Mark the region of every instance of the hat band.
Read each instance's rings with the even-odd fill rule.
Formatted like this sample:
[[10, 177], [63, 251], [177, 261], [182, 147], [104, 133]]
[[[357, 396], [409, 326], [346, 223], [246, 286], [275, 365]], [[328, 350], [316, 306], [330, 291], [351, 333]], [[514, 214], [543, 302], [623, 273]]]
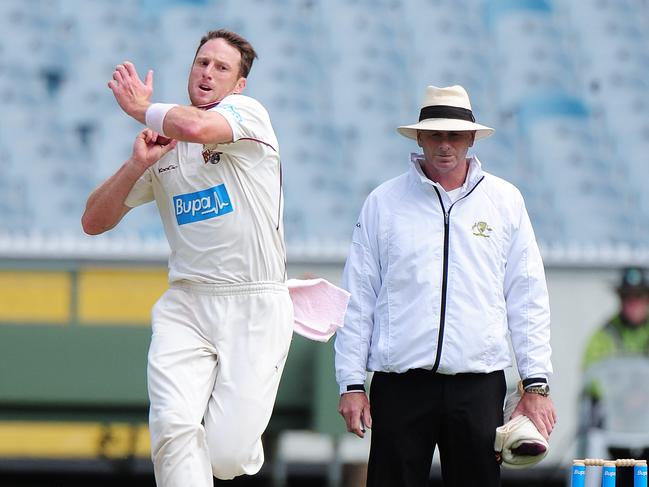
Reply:
[[465, 108], [445, 105], [435, 105], [422, 108], [420, 112], [419, 121], [432, 118], [453, 119], [458, 119], [472, 122], [476, 122], [474, 116], [471, 110]]

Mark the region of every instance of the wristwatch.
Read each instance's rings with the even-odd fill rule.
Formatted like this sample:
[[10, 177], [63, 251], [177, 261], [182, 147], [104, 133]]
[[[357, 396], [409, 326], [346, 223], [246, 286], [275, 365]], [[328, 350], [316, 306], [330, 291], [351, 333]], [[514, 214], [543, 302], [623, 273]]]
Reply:
[[550, 388], [548, 384], [546, 383], [544, 384], [539, 384], [531, 385], [527, 387], [524, 389], [526, 393], [529, 393], [538, 394], [544, 397], [545, 397], [549, 396], [550, 392]]

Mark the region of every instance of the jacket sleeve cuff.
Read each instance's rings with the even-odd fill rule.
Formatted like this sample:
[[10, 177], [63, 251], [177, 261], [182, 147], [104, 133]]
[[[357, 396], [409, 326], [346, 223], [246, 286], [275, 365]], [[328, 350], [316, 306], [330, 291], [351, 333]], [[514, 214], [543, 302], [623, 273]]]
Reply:
[[535, 385], [543, 384], [547, 384], [549, 379], [545, 376], [541, 375], [537, 375], [533, 377], [529, 377], [523, 380], [522, 379], [522, 384], [523, 388], [526, 388]]
[[350, 384], [344, 384], [340, 385], [340, 393], [341, 395], [346, 393], [355, 392], [366, 392], [366, 389], [364, 383], [354, 383]]

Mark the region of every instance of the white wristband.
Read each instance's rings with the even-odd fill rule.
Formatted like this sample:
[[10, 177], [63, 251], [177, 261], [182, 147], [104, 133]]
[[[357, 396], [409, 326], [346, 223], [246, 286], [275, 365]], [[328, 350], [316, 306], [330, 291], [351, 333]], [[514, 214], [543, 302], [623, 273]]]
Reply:
[[145, 118], [146, 126], [161, 135], [167, 137], [163, 130], [163, 123], [167, 112], [177, 105], [176, 104], [156, 103], [152, 103], [147, 109], [145, 113]]

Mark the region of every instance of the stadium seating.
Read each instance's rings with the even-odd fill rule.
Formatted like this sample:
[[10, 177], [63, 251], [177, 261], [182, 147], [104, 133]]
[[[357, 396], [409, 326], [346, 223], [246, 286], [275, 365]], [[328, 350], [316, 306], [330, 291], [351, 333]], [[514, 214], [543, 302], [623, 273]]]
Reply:
[[[88, 193], [127, 157], [139, 126], [118, 110], [106, 85], [117, 62], [133, 60], [143, 76], [148, 68], [155, 69], [155, 100], [186, 103], [186, 75], [199, 37], [210, 28], [222, 26], [243, 32], [258, 48], [260, 59], [250, 76], [249, 93], [267, 105], [281, 144], [285, 179], [286, 233], [290, 248], [308, 250], [315, 244], [344, 249], [365, 196], [377, 185], [407, 169], [408, 153], [418, 147], [394, 133], [396, 126], [414, 119], [426, 84], [463, 84], [470, 92], [477, 118], [498, 130], [496, 136], [474, 147], [485, 169], [516, 183], [525, 195], [540, 241], [548, 245], [606, 245], [620, 243], [633, 247], [646, 246], [644, 235], [649, 219], [649, 193], [645, 188], [646, 163], [641, 158], [649, 147], [649, 104], [645, 101], [649, 55], [647, 27], [649, 8], [646, 1], [566, 0], [383, 0], [379, 1], [265, 0], [167, 0], [163, 1], [98, 0], [88, 9], [83, 1], [6, 0], [0, 3], [0, 96], [5, 116], [0, 119], [0, 164], [4, 171], [1, 234], [60, 233], [83, 240], [78, 220]], [[162, 229], [153, 206], [130, 215], [114, 235], [164, 239]], [[530, 116], [532, 106], [549, 93], [572, 98], [584, 111], [578, 116]]]

